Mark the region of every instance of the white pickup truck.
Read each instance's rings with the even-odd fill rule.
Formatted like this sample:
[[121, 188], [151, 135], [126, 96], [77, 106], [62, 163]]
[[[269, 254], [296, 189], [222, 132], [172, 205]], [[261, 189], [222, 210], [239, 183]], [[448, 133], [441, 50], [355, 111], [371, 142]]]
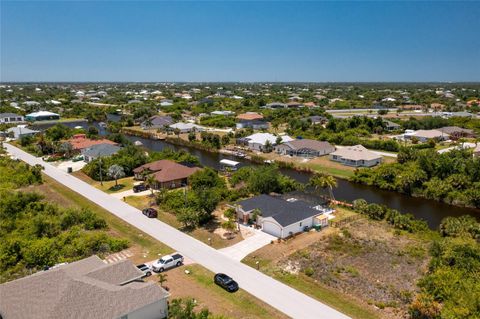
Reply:
[[164, 256], [154, 263], [153, 263], [152, 267], [153, 271], [158, 272], [162, 272], [170, 268], [177, 267], [183, 264], [184, 259], [183, 256], [177, 253], [177, 254], [170, 255], [166, 255]]

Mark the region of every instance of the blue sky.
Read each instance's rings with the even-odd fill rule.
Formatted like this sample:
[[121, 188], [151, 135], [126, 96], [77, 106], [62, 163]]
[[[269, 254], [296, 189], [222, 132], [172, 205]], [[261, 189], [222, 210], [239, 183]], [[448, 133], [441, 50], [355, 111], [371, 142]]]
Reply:
[[413, 1], [333, 2], [310, 1], [306, 2], [242, 1], [191, 2], [69, 1], [7, 1], [1, 0], [1, 34], [0, 81], [313, 81], [480, 81], [480, 2]]

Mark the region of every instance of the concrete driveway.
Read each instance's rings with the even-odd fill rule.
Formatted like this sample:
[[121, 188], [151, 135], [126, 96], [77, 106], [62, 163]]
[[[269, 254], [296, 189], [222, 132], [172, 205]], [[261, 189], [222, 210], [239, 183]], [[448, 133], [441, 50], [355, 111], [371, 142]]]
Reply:
[[113, 193], [110, 195], [112, 196], [119, 199], [123, 199], [123, 197], [134, 196], [141, 196], [150, 195], [152, 191], [148, 190], [136, 193], [131, 189], [129, 190], [121, 192]]
[[223, 253], [156, 219], [150, 219], [142, 215], [139, 210], [101, 191], [73, 176], [9, 144], [4, 144], [9, 153], [31, 165], [39, 164], [43, 166], [45, 174], [91, 201], [140, 230], [180, 252], [187, 257], [215, 273], [222, 272], [232, 275], [242, 289], [289, 316], [293, 318], [306, 319], [344, 319], [349, 317], [334, 309], [260, 272], [227, 256]]
[[253, 252], [271, 243], [272, 240], [276, 240], [277, 238], [264, 232], [260, 230], [254, 229], [240, 224], [242, 235], [246, 233], [250, 235], [244, 236], [245, 239], [237, 244], [218, 250], [227, 256], [235, 260], [240, 261], [248, 255]]

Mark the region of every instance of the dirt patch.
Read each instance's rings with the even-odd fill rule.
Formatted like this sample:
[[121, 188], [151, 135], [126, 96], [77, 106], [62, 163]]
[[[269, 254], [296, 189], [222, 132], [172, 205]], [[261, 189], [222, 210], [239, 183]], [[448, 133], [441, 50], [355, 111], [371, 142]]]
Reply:
[[382, 316], [386, 318], [404, 318], [411, 298], [417, 290], [416, 282], [426, 270], [428, 261], [427, 254], [427, 244], [413, 239], [404, 235], [396, 235], [389, 226], [383, 223], [360, 219], [341, 229], [332, 229], [329, 235], [320, 237], [317, 242], [278, 261], [277, 265], [286, 271], [302, 272], [311, 277], [316, 281], [343, 293], [359, 299], [366, 303], [382, 309]]

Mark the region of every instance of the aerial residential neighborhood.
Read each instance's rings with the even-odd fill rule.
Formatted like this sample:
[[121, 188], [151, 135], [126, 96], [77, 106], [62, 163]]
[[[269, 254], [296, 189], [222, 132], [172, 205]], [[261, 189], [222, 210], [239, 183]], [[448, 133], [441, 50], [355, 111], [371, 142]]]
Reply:
[[106, 318], [121, 319], [272, 319], [474, 319], [480, 317], [480, 99], [479, 56], [480, 5], [474, 1], [410, 2], [327, 1], [195, 2], [1, 1], [0, 122], [0, 319]]

